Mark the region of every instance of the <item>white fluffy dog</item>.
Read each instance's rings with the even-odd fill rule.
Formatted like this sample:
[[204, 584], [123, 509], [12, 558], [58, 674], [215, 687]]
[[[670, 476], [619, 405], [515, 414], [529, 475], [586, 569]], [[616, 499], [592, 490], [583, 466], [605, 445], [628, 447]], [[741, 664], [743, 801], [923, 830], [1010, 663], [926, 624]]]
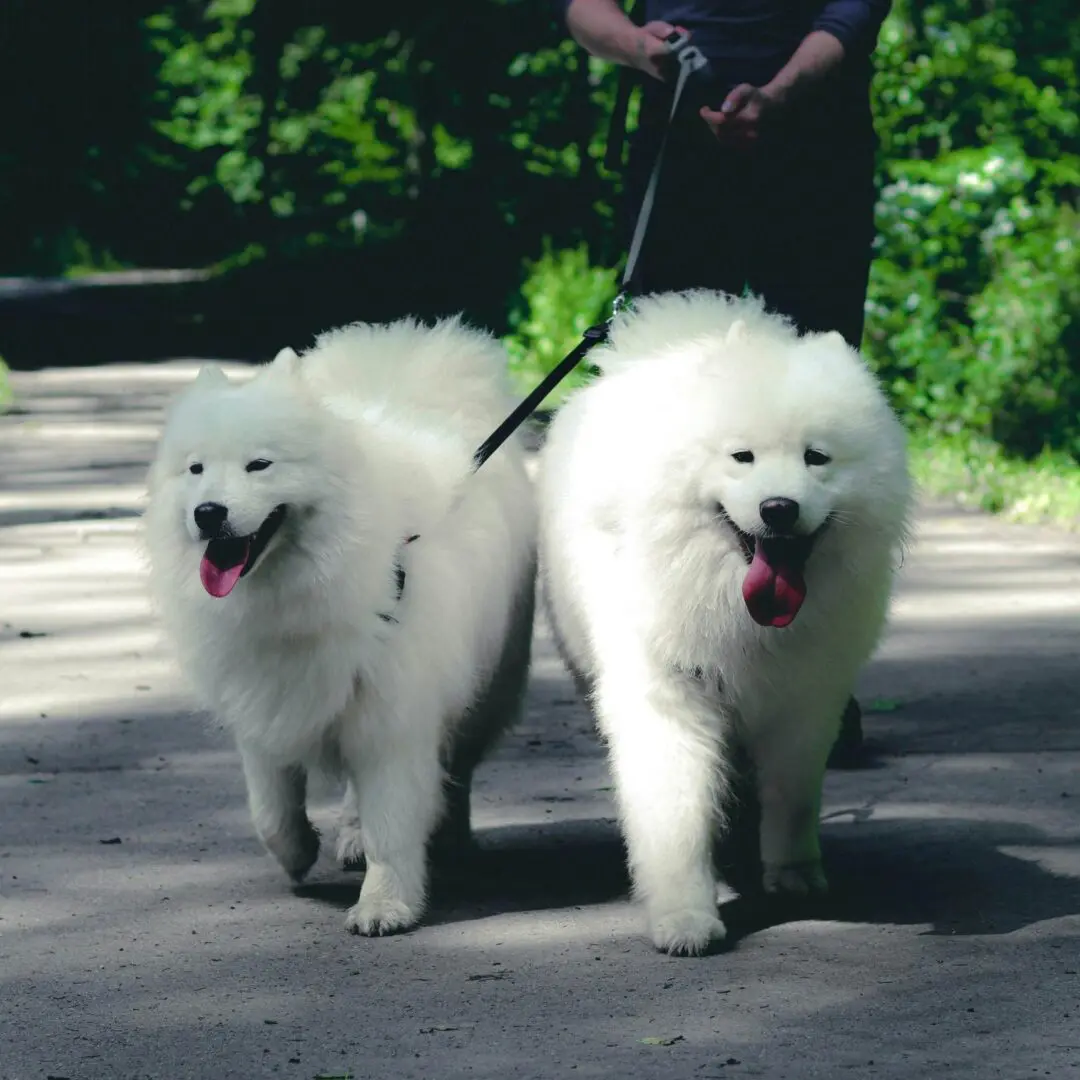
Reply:
[[530, 660], [535, 568], [535, 505], [521, 445], [513, 439], [478, 473], [470, 476], [471, 453], [513, 407], [504, 379], [505, 353], [491, 337], [449, 319], [428, 328], [407, 320], [387, 326], [357, 325], [325, 334], [303, 357], [285, 349], [249, 381], [232, 383], [218, 368], [206, 367], [171, 407], [151, 474], [144, 535], [156, 603], [186, 674], [201, 698], [234, 732], [243, 761], [253, 822], [261, 840], [295, 880], [315, 863], [320, 842], [305, 809], [307, 770], [325, 769], [348, 780], [338, 858], [367, 861], [366, 876], [346, 926], [362, 934], [389, 933], [414, 925], [424, 912], [427, 887], [426, 845], [443, 819], [439, 836], [461, 841], [469, 838], [469, 788], [473, 769], [495, 736], [517, 717]]
[[616, 320], [610, 342], [592, 353], [604, 376], [575, 396], [554, 419], [540, 463], [541, 570], [546, 606], [564, 657], [590, 699], [609, 750], [635, 891], [643, 901], [655, 946], [675, 954], [698, 954], [723, 937], [711, 843], [728, 787], [733, 745], [744, 746], [752, 762], [761, 806], [760, 849], [766, 890], [800, 893], [825, 889], [817, 830], [825, 763], [858, 672], [874, 650], [884, 624], [909, 510], [910, 488], [902, 428], [859, 356], [835, 333], [802, 336], [753, 300], [692, 291], [648, 297]]

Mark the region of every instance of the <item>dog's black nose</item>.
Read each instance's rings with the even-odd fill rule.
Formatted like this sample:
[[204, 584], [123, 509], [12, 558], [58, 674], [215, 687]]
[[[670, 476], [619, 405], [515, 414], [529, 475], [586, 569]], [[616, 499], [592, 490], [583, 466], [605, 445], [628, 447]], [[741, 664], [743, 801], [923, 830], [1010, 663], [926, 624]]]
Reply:
[[220, 532], [228, 516], [228, 510], [226, 506], [215, 502], [205, 502], [195, 507], [193, 514], [197, 526], [204, 538], [209, 539], [216, 537]]
[[781, 497], [764, 499], [760, 504], [759, 511], [762, 520], [767, 527], [778, 532], [790, 532], [798, 521], [800, 510], [799, 504], [794, 500]]

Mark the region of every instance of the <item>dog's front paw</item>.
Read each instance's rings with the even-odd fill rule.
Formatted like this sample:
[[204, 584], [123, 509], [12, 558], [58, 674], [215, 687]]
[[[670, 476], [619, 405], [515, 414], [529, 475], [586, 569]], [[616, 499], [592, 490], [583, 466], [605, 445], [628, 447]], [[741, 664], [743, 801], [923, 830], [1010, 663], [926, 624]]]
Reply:
[[820, 859], [807, 862], [768, 866], [764, 867], [763, 886], [766, 892], [791, 897], [823, 896], [828, 890], [828, 884]]
[[358, 825], [343, 824], [340, 829], [337, 840], [336, 853], [337, 860], [342, 869], [350, 871], [361, 870], [365, 867], [364, 848], [361, 831]]
[[717, 948], [727, 936], [725, 926], [715, 913], [707, 910], [688, 910], [664, 913], [650, 919], [653, 942], [658, 950], [677, 956], [698, 956]]
[[305, 817], [301, 823], [281, 830], [271, 836], [263, 838], [263, 844], [295, 882], [301, 881], [317, 860], [320, 846], [319, 833]]
[[346, 919], [346, 928], [349, 932], [366, 936], [379, 936], [397, 933], [414, 927], [419, 919], [419, 913], [414, 911], [404, 902], [394, 898], [382, 896], [366, 898], [362, 895], [357, 903], [348, 911]]

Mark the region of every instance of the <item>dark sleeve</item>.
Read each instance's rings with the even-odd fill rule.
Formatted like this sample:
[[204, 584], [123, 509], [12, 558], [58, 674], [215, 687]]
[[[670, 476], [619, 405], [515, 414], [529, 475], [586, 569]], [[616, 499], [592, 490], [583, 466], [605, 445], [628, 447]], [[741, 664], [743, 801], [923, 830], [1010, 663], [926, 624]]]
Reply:
[[811, 29], [829, 33], [838, 39], [844, 47], [846, 53], [860, 53], [867, 55], [874, 51], [882, 24], [891, 6], [891, 0], [829, 0], [822, 8]]

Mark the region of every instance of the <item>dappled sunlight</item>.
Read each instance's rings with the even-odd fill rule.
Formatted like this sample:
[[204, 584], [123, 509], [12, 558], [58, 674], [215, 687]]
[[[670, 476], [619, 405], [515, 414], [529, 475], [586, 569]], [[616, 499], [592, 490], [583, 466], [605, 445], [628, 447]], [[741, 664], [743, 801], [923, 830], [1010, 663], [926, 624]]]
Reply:
[[[26, 932], [49, 934], [65, 929], [81, 932], [90, 924], [96, 933], [134, 928], [137, 919], [140, 934], [167, 934], [176, 928], [190, 928], [195, 912], [201, 922], [239, 921], [240, 915], [232, 919], [227, 910], [239, 896], [251, 896], [251, 882], [256, 854], [246, 860], [186, 862], [181, 859], [166, 862], [142, 861], [134, 872], [126, 866], [126, 857], [101, 854], [95, 861], [88, 853], [83, 859], [83, 867], [73, 866], [70, 854], [36, 856], [28, 884], [7, 888], [5, 925]], [[35, 881], [53, 880], [61, 873], [66, 884], [61, 892], [34, 885]], [[154, 846], [169, 846], [169, 838], [161, 837]], [[281, 886], [287, 895], [286, 879], [281, 875]], [[179, 837], [171, 842], [181, 847]]]
[[980, 516], [939, 510], [922, 516], [913, 549], [900, 571], [901, 590], [893, 605], [893, 619], [900, 627], [920, 634], [935, 623], [958, 623], [968, 619], [997, 620], [1012, 628], [1018, 619], [1071, 618], [1080, 645], [1080, 546], [1072, 536], [1039, 529], [1021, 529], [1001, 523], [987, 524]]
[[[1009, 652], [1019, 656], [1038, 647], [1051, 655], [1058, 653], [1073, 654], [1080, 634], [1080, 620], [1070, 611], [1057, 611], [1023, 615], [1014, 610], [1014, 617], [1010, 619], [1004, 605], [993, 615], [975, 605], [975, 610], [953, 607], [947, 610], [944, 601], [940, 610], [934, 611], [935, 601], [929, 588], [920, 602], [929, 615], [926, 623], [911, 617], [901, 602], [897, 604], [883, 643], [883, 654], [898, 658], [903, 655], [933, 663], [972, 656], [989, 656]], [[972, 618], [978, 619], [978, 633], [971, 632]]]
[[[32, 603], [34, 589], [28, 582], [12, 588], [14, 618], [23, 626], [33, 627], [50, 626], [50, 631], [32, 629], [22, 641], [35, 640], [45, 645], [44, 638], [55, 635], [60, 638], [99, 631], [106, 633], [114, 626], [129, 629], [134, 624], [150, 619], [150, 609], [144, 596], [143, 581], [125, 582], [122, 574], [119, 581], [110, 582], [106, 590], [99, 587], [93, 595], [88, 591], [82, 596], [72, 596], [72, 591], [79, 588], [78, 578], [70, 580], [66, 588], [61, 579], [48, 586], [42, 585], [41, 603]], [[24, 598], [28, 601], [23, 609], [27, 614], [20, 616], [17, 602]]]
[[[1080, 707], [1073, 704], [1080, 636], [1080, 543], [934, 510], [924, 513], [919, 541], [906, 557], [891, 627], [860, 685], [874, 767], [827, 774], [821, 839], [833, 893], [813, 909], [784, 908], [748, 892], [724, 904], [731, 946], [723, 955], [679, 964], [655, 955], [630, 890], [605, 751], [539, 617], [526, 713], [477, 772], [473, 794], [474, 856], [434, 872], [430, 910], [413, 933], [375, 941], [346, 935], [343, 914], [357, 899], [364, 874], [340, 870], [333, 859], [340, 791], [337, 782], [312, 778], [309, 801], [323, 850], [307, 881], [294, 887], [253, 835], [239, 759], [229, 734], [194, 706], [151, 610], [136, 540], [142, 473], [166, 394], [199, 367], [188, 363], [131, 369], [137, 408], [130, 426], [124, 418], [127, 369], [46, 373], [28, 397], [49, 407], [0, 423], [0, 473], [13, 477], [0, 497], [0, 973], [1, 991], [51, 1017], [71, 1007], [133, 1047], [161, 1037], [204, 1049], [212, 1076], [216, 1038], [247, 1041], [261, 1053], [288, 1038], [288, 1062], [331, 1070], [380, 1029], [396, 1032], [393, 1050], [362, 1056], [377, 1075], [393, 1075], [402, 1049], [431, 1066], [456, 1046], [478, 1074], [504, 1080], [521, 1062], [502, 1040], [506, 1009], [558, 1017], [557, 1046], [573, 1046], [605, 1030], [618, 1076], [692, 1052], [750, 1063], [776, 1009], [789, 1025], [840, 1024], [867, 1007], [906, 1015], [932, 1038], [937, 1017], [920, 1005], [924, 994], [963, 993], [972, 972], [1031, 971], [1017, 961], [1019, 943], [1045, 957], [1080, 936]], [[951, 1054], [977, 1054], [978, 1038], [962, 1027], [950, 1033]], [[882, 1041], [911, 1048], [885, 1031], [850, 1064], [880, 1054]], [[61, 1056], [52, 1075], [84, 1075]], [[1039, 986], [1060, 975], [1044, 964]]]
[[[1080, 880], [1080, 838], [1075, 844], [1067, 848], [1040, 847], [1035, 845], [1027, 847], [1004, 846], [1000, 848], [1001, 853], [1010, 857], [1034, 863], [1047, 873], [1060, 877], [1069, 877]], [[1080, 937], [1080, 924], [1076, 932]]]
[[23, 589], [21, 600], [29, 606], [32, 589], [37, 586], [48, 587], [50, 582], [69, 580], [83, 574], [87, 585], [96, 585], [96, 590], [107, 596], [115, 587], [123, 588], [132, 571], [141, 571], [142, 567], [134, 545], [138, 527], [135, 521], [121, 522], [82, 522], [69, 525], [47, 524], [2, 530], [4, 543], [0, 545], [0, 555], [9, 543], [21, 549], [34, 545], [45, 558], [29, 572], [24, 568], [16, 570], [4, 567], [2, 579], [6, 596], [20, 597], [19, 588]]
[[1080, 614], [1080, 597], [1076, 594], [1063, 591], [1060, 573], [1051, 569], [1034, 574], [1021, 568], [1012, 573], [990, 573], [971, 576], [961, 583], [952, 582], [935, 589], [899, 597], [893, 605], [893, 616], [921, 630], [925, 625], [957, 623], [969, 618], [994, 618], [1005, 620], [1032, 615], [1070, 618], [1076, 620]]
[[[39, 461], [45, 461], [48, 457], [67, 458], [86, 443], [92, 444], [97, 458], [105, 450], [119, 448], [114, 444], [143, 443], [155, 440], [160, 433], [160, 424], [138, 424], [125, 412], [112, 421], [89, 414], [84, 422], [72, 421], [65, 410], [57, 415], [16, 425], [13, 434], [30, 442], [29, 452]], [[56, 447], [49, 446], [53, 442], [59, 443]]]
[[[9, 585], [10, 605], [8, 609], [15, 617], [32, 617], [37, 621], [52, 620], [59, 630], [67, 624], [91, 626], [96, 615], [102, 617], [107, 625], [111, 615], [125, 618], [150, 613], [139, 554], [127, 547], [123, 550], [91, 555], [79, 561], [94, 565], [94, 570], [87, 569], [82, 573], [73, 573], [72, 565], [53, 566], [51, 575], [23, 575], [22, 580]], [[35, 603], [35, 596], [42, 598], [45, 603]]]
[[505, 947], [511, 950], [525, 948], [542, 952], [554, 945], [598, 948], [614, 939], [628, 939], [640, 933], [640, 915], [624, 903], [597, 905], [576, 911], [571, 919], [565, 910], [549, 912], [525, 911], [433, 927], [425, 932], [433, 947], [446, 949], [467, 948]]
[[[1080, 845], [1080, 839], [1075, 814], [1064, 812], [1055, 813], [1054, 809], [994, 805], [983, 802], [934, 802], [921, 800], [915, 804], [892, 800], [886, 803], [870, 807], [853, 809], [849, 812], [853, 822], [864, 823], [871, 820], [880, 823], [897, 821], [908, 822], [963, 821], [1022, 826], [1036, 830], [1045, 836], [1058, 836]], [[835, 820], [846, 816], [845, 811], [837, 811], [829, 816]]]
[[175, 703], [181, 692], [172, 657], [154, 621], [146, 593], [144, 567], [134, 544], [135, 522], [92, 522], [75, 525], [51, 524], [0, 529], [0, 591], [4, 597], [3, 624], [0, 628], [0, 669], [5, 677], [0, 698], [0, 724], [66, 715], [87, 716], [114, 708], [131, 713], [151, 705], [146, 699], [152, 690]]
[[14, 372], [12, 379], [22, 399], [57, 393], [76, 393], [79, 401], [93, 400], [111, 394], [120, 400], [133, 393], [161, 387], [171, 393], [178, 384], [185, 384], [195, 377], [202, 366], [210, 362], [219, 366], [231, 376], [250, 376], [253, 365], [227, 360], [199, 358], [176, 358], [162, 363], [130, 363], [79, 368], [55, 368], [34, 372], [31, 376]]
[[[631, 888], [607, 751], [538, 613], [529, 691], [521, 717], [475, 774], [471, 804], [475, 847], [433, 863], [429, 906], [413, 931], [373, 940], [348, 935], [344, 920], [367, 878], [335, 863], [340, 779], [308, 776], [307, 803], [322, 849], [306, 880], [295, 885], [256, 837], [233, 735], [198, 706], [151, 609], [137, 534], [149, 464], [168, 404], [209, 361], [246, 380], [256, 366], [209, 357], [269, 358], [348, 321], [460, 316], [503, 337], [515, 395], [533, 387], [612, 307], [639, 190], [656, 164], [655, 210], [630, 293], [669, 283], [744, 285], [805, 329], [829, 323], [853, 340], [907, 432], [918, 485], [1010, 514], [1080, 522], [1080, 247], [1077, 242], [1080, 117], [1080, 5], [1029, 2], [650, 4], [649, 17], [679, 19], [714, 70], [688, 75], [685, 127], [657, 81], [631, 104], [621, 142], [619, 65], [665, 74], [658, 30], [629, 27], [610, 2], [288, 5], [203, 1], [130, 6], [8, 3], [0, 336], [0, 1080], [742, 1080], [1063, 1080], [1080, 1076], [1080, 532], [1068, 536], [923, 501], [900, 566], [889, 625], [856, 687], [866, 741], [827, 770], [819, 818], [829, 895], [800, 900], [762, 895], [760, 866], [736, 867], [724, 845], [726, 948], [690, 961], [657, 954]], [[750, 775], [733, 772], [727, 809], [736, 840], [752, 848], [761, 824]], [[523, 428], [529, 476], [551, 415], [596, 370], [585, 360]], [[805, 805], [778, 809], [801, 834], [785, 846], [767, 819], [765, 846], [795, 860], [814, 855]], [[758, 84], [732, 94], [711, 155], [696, 107], [746, 76]], [[676, 825], [660, 853], [673, 872], [697, 839]], [[764, 384], [761, 406], [783, 422], [785, 395]], [[724, 737], [769, 727], [726, 715]], [[766, 636], [815, 634], [813, 618]], [[788, 785], [765, 774], [766, 807]]]
[[[146, 707], [139, 699], [153, 689], [163, 692], [174, 691], [174, 702], [179, 692], [179, 678], [171, 662], [163, 660], [155, 663], [140, 657], [137, 672], [118, 666], [114, 657], [100, 656], [94, 662], [79, 662], [79, 672], [73, 673], [61, 669], [70, 658], [61, 656], [56, 670], [50, 670], [48, 663], [22, 664], [18, 678], [5, 675], [7, 685], [39, 682], [47, 689], [5, 690], [0, 705], [0, 724], [38, 716], [90, 716], [105, 710], [139, 713]], [[0, 657], [6, 665], [6, 659], [0, 651]]]
[[70, 520], [100, 515], [131, 516], [139, 510], [142, 498], [142, 486], [132, 484], [79, 484], [77, 488], [55, 488], [39, 491], [0, 495], [0, 525], [36, 524], [42, 522]]
[[[28, 661], [51, 664], [63, 664], [73, 660], [87, 663], [97, 661], [115, 663], [117, 658], [138, 657], [160, 645], [161, 633], [148, 617], [141, 619], [126, 619], [119, 613], [114, 613], [116, 617], [95, 629], [87, 628], [50, 633], [43, 639], [13, 639], [4, 654], [5, 660], [13, 665]], [[0, 635], [1, 643], [6, 635]]]
[[[200, 360], [84, 369], [75, 368], [14, 375], [11, 379], [19, 400], [19, 410], [0, 423], [0, 526], [76, 520], [97, 517], [129, 517], [142, 510], [146, 467], [160, 432], [161, 412], [169, 397], [198, 374]], [[253, 371], [249, 365], [225, 364], [230, 373], [247, 377]]]

